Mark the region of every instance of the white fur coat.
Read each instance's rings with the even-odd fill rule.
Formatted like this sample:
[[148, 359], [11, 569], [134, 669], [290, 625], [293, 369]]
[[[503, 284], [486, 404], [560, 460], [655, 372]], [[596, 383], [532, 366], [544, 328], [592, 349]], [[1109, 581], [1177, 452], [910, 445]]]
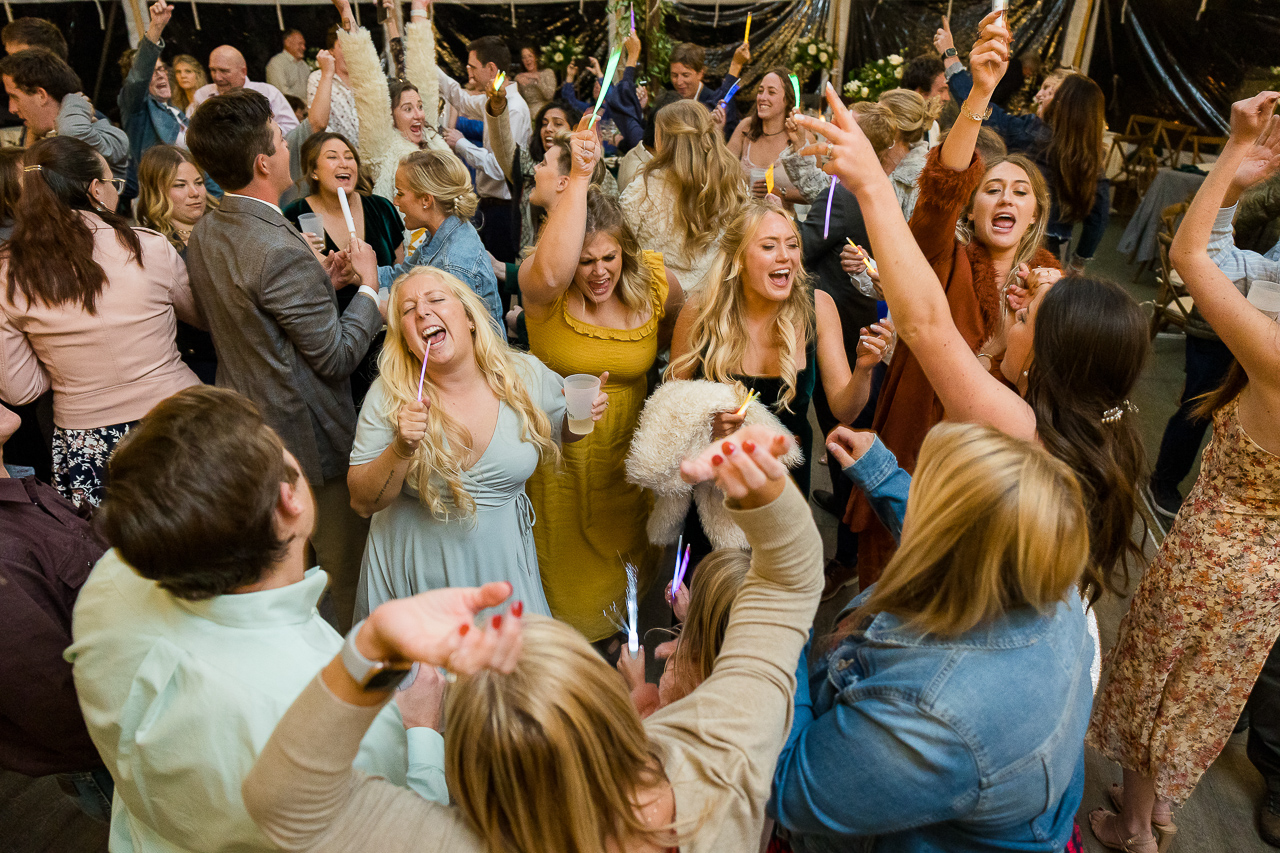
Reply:
[[[716, 413], [736, 410], [741, 404], [740, 392], [730, 385], [702, 380], [681, 380], [664, 383], [649, 398], [641, 414], [626, 464], [627, 480], [650, 490], [655, 494], [655, 504], [646, 528], [651, 543], [662, 545], [675, 543], [692, 500], [695, 504], [704, 530], [714, 548], [748, 548], [747, 540], [724, 506], [724, 494], [710, 481], [692, 487], [680, 477], [680, 464], [684, 459], [698, 454], [711, 443], [712, 418]], [[754, 400], [745, 412], [745, 425], [760, 424], [790, 435], [771, 411]], [[803, 462], [802, 449], [794, 446], [781, 460], [791, 468]]]

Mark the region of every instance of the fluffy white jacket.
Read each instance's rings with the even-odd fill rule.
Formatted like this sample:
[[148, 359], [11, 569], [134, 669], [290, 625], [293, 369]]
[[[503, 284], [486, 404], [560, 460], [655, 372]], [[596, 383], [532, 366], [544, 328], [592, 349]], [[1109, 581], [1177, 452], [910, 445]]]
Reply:
[[[714, 548], [748, 548], [746, 537], [733, 521], [725, 506], [723, 493], [710, 480], [695, 487], [685, 483], [680, 474], [680, 461], [699, 453], [711, 443], [712, 418], [716, 413], [736, 410], [741, 404], [740, 392], [732, 385], [702, 380], [667, 381], [647, 400], [634, 435], [626, 464], [627, 480], [650, 490], [655, 494], [655, 503], [646, 531], [651, 542], [660, 545], [675, 543], [691, 502], [695, 503], [704, 530]], [[745, 425], [761, 424], [786, 434], [790, 434], [767, 408], [754, 400], [745, 412]], [[802, 450], [796, 445], [781, 460], [790, 467], [795, 467], [803, 461]]]

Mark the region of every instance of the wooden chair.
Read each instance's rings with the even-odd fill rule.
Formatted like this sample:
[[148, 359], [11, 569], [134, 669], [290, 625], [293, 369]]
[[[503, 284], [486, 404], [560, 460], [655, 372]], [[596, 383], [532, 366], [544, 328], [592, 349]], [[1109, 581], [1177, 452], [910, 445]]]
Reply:
[[1191, 165], [1198, 165], [1205, 162], [1204, 155], [1209, 154], [1220, 155], [1223, 147], [1229, 139], [1225, 136], [1213, 136], [1195, 135], [1190, 138], [1192, 156]]
[[1170, 248], [1178, 226], [1189, 205], [1185, 202], [1166, 207], [1161, 214], [1161, 227], [1157, 239], [1161, 273], [1158, 277], [1158, 290], [1153, 306], [1150, 335], [1153, 340], [1167, 326], [1176, 326], [1185, 330], [1194, 304], [1181, 278], [1172, 265], [1169, 256]]
[[1105, 162], [1110, 163], [1113, 159], [1120, 164], [1120, 170], [1110, 181], [1116, 189], [1117, 209], [1120, 209], [1119, 198], [1121, 191], [1127, 191], [1131, 196], [1135, 205], [1149, 186], [1159, 167], [1159, 159], [1156, 155], [1155, 148], [1163, 121], [1157, 118], [1133, 114], [1128, 121], [1125, 133], [1114, 136]]
[[1166, 120], [1161, 122], [1157, 135], [1157, 145], [1163, 152], [1162, 161], [1164, 165], [1175, 169], [1179, 167], [1182, 153], [1192, 136], [1198, 134], [1198, 128], [1175, 121]]

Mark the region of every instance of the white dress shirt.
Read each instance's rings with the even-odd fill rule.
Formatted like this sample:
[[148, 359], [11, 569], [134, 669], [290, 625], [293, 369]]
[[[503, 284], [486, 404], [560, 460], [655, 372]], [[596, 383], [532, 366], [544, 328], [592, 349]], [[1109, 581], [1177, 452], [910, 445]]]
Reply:
[[[282, 133], [286, 134], [300, 125], [297, 118], [280, 91], [271, 84], [246, 80], [243, 88], [250, 89], [259, 93], [266, 97], [270, 105], [274, 118]], [[210, 83], [198, 89], [193, 97], [191, 113], [202, 103], [218, 93], [216, 84]]]
[[[490, 128], [486, 122], [483, 136], [484, 148], [479, 147], [464, 139], [457, 143], [454, 152], [476, 170], [476, 192], [481, 198], [510, 199], [511, 195], [503, 171], [494, 154], [490, 140]], [[441, 70], [437, 69], [441, 97], [460, 115], [479, 121], [484, 121], [484, 111], [488, 98], [486, 94], [465, 91], [459, 83]], [[513, 138], [518, 146], [527, 147], [531, 136], [531, 119], [528, 106], [520, 94], [516, 82], [507, 82], [506, 87], [507, 111]]]

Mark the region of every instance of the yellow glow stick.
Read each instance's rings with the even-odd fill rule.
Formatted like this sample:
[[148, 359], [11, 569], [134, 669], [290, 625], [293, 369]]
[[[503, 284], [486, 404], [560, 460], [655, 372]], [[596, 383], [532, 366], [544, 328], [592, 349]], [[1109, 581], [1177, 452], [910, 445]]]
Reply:
[[765, 178], [767, 193], [772, 193], [774, 188], [774, 180], [773, 176], [774, 172], [774, 165], [771, 163], [766, 172]]
[[493, 89], [494, 93], [500, 92], [505, 76], [505, 72], [500, 71], [494, 81]]
[[748, 11], [745, 28], [744, 37], [743, 41], [748, 43], [751, 25], [752, 13]]
[[740, 407], [735, 413], [736, 416], [742, 416], [752, 401], [758, 398], [758, 393], [753, 390], [748, 395], [746, 399]]
[[878, 275], [878, 267], [875, 261], [867, 255], [863, 249], [855, 243], [851, 238], [847, 238], [847, 242], [852, 246], [867, 266], [870, 271]]

